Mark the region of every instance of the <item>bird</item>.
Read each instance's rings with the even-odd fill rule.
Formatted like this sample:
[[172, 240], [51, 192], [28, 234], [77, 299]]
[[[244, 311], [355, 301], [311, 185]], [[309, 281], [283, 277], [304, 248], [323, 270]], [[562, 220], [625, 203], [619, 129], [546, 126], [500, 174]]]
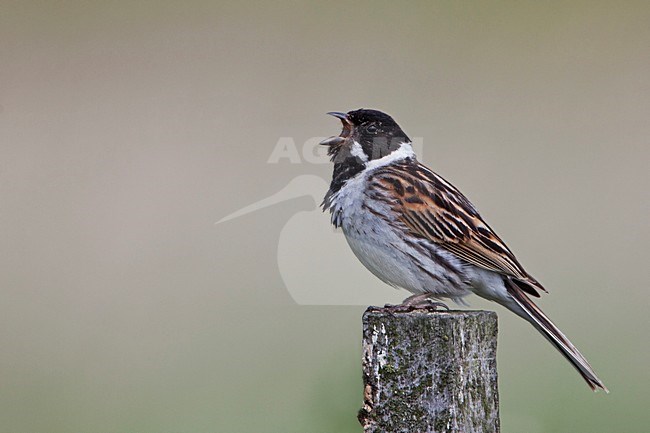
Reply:
[[467, 197], [449, 182], [418, 161], [408, 136], [389, 114], [376, 110], [363, 108], [354, 111], [326, 113], [341, 120], [342, 132], [322, 141], [333, 164], [332, 180], [322, 203], [323, 211], [329, 211], [333, 226], [341, 229], [350, 248], [361, 263], [378, 278], [389, 285], [412, 293], [402, 304], [385, 307], [401, 311], [440, 306], [440, 299], [448, 299], [464, 305], [464, 296], [474, 294], [503, 306], [532, 324], [575, 368], [593, 391], [600, 389], [609, 392], [587, 360], [560, 330], [531, 299], [548, 290], [526, 271], [506, 244], [485, 221]]

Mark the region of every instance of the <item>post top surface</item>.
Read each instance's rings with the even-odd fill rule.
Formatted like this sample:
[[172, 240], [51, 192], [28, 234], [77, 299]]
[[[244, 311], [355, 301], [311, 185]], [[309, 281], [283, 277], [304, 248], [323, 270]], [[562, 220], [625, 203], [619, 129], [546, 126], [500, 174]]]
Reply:
[[479, 310], [437, 310], [435, 311], [423, 309], [418, 309], [406, 312], [396, 312], [386, 308], [368, 307], [364, 313], [364, 317], [369, 316], [381, 317], [388, 316], [399, 318], [417, 317], [428, 316], [435, 318], [443, 318], [478, 317], [482, 316], [486, 318], [497, 319], [497, 313], [493, 311]]

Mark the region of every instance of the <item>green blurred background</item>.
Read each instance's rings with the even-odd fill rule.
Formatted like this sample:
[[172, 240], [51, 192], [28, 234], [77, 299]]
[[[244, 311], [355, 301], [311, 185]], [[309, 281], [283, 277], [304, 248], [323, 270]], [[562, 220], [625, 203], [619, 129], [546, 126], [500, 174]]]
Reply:
[[[213, 223], [234, 211], [273, 194], [300, 175], [330, 176], [329, 164], [267, 162], [280, 137], [292, 137], [299, 147], [312, 137], [336, 134], [340, 127], [323, 113], [373, 106], [393, 114], [410, 136], [423, 137], [425, 162], [463, 189], [534, 275], [552, 291], [540, 304], [588, 357], [612, 394], [592, 394], [571, 367], [529, 326], [503, 310], [474, 298], [471, 306], [500, 312], [499, 361], [502, 432], [643, 432], [649, 426], [649, 291], [650, 2], [635, 2], [315, 2], [3, 2], [0, 11], [0, 433], [87, 432], [360, 432], [355, 416], [361, 404], [360, 343], [362, 306], [296, 305], [285, 287], [277, 256], [280, 234], [291, 217], [316, 208], [312, 197], [299, 197], [222, 224]], [[344, 240], [325, 246], [307, 232], [289, 240], [318, 271], [307, 273], [320, 287], [346, 288], [347, 275], [362, 266], [318, 266], [322, 259], [349, 255]]]

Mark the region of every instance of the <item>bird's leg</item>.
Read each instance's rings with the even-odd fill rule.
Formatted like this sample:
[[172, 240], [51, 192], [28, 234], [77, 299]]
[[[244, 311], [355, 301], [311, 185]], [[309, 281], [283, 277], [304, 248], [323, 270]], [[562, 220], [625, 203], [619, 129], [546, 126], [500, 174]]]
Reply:
[[430, 293], [424, 293], [420, 294], [416, 294], [408, 297], [400, 304], [396, 305], [386, 304], [383, 309], [391, 313], [400, 312], [408, 312], [419, 309], [422, 309], [430, 311], [436, 311], [440, 308], [449, 309], [447, 305], [441, 302], [433, 300]]
[[410, 307], [413, 309], [424, 309], [436, 311], [439, 308], [443, 308], [448, 311], [450, 310], [448, 306], [442, 302], [434, 300], [431, 293], [423, 293], [410, 296], [403, 301], [402, 304]]

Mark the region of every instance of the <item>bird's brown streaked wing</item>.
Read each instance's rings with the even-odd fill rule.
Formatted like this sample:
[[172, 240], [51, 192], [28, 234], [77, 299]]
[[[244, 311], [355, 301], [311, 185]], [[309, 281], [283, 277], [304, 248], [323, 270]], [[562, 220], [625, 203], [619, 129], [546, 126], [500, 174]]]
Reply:
[[391, 201], [391, 205], [402, 221], [413, 233], [438, 244], [467, 262], [485, 269], [513, 277], [521, 283], [521, 289], [534, 296], [540, 296], [535, 289], [545, 290], [537, 281], [526, 272], [506, 245], [484, 221], [471, 203], [461, 192], [448, 182], [421, 164], [408, 161], [404, 163], [378, 170], [371, 179], [383, 190], [392, 190], [391, 196], [400, 199]]

